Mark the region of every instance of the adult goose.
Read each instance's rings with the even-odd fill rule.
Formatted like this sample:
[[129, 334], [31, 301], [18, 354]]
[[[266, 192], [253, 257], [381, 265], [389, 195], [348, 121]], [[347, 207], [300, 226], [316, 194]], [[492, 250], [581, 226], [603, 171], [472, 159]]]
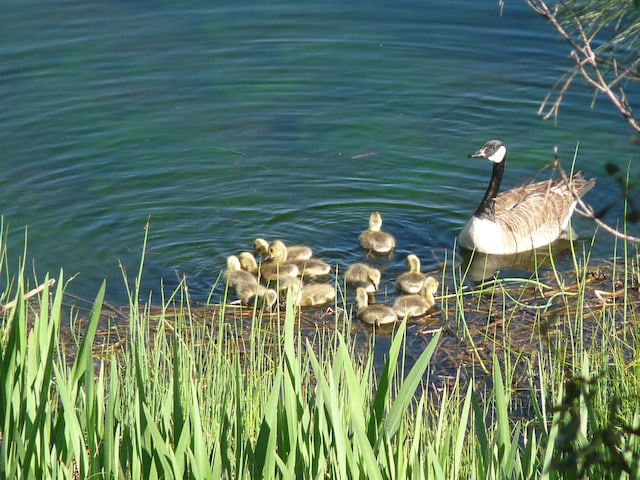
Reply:
[[492, 176], [485, 194], [475, 213], [463, 228], [459, 236], [459, 244], [467, 249], [489, 254], [512, 254], [538, 248], [547, 245], [557, 239], [566, 231], [577, 200], [591, 189], [595, 183], [595, 179], [586, 180], [581, 172], [574, 174], [569, 185], [562, 180], [550, 180], [529, 184], [499, 193], [507, 157], [507, 148], [500, 140], [491, 140], [474, 153], [468, 156], [472, 158], [484, 158], [493, 163]]

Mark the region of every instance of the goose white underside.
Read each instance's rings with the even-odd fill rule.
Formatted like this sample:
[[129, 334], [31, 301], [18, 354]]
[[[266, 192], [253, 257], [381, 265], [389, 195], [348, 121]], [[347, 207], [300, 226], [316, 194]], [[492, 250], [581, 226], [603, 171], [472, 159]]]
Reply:
[[499, 224], [487, 219], [483, 219], [473, 216], [463, 228], [459, 236], [459, 244], [469, 250], [475, 250], [482, 253], [499, 255], [519, 253], [543, 247], [560, 238], [569, 238], [573, 236], [569, 225], [570, 213], [562, 224], [548, 225], [526, 235], [516, 236], [513, 232], [507, 231]]

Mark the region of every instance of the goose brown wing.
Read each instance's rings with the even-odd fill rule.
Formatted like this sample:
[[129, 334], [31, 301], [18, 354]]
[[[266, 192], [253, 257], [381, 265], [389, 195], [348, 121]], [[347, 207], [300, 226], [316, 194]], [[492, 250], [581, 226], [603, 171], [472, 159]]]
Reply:
[[[566, 204], [567, 212], [574, 199], [569, 189], [562, 180], [553, 181], [547, 180], [521, 186], [499, 194], [495, 200], [495, 215], [499, 216], [506, 212], [518, 207], [524, 202], [540, 202], [545, 203], [545, 198], [547, 195], [554, 194], [552, 198], [556, 198], [557, 196], [564, 197], [563, 205]], [[582, 172], [578, 172], [573, 175], [571, 182], [574, 190], [580, 198], [595, 186], [595, 179], [585, 180]]]
[[555, 238], [562, 230], [570, 212], [573, 201], [573, 196], [567, 187], [558, 182], [544, 181], [512, 189], [496, 197], [495, 214], [496, 222], [500, 224], [504, 231], [511, 232], [515, 239], [528, 237], [532, 235]]

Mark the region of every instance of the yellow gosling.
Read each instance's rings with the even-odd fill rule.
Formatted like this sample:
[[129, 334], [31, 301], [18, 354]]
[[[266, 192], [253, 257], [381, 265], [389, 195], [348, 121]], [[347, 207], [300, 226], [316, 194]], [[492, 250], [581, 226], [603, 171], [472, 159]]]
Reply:
[[265, 258], [270, 262], [276, 262], [280, 265], [296, 265], [299, 271], [299, 275], [306, 277], [319, 277], [329, 275], [331, 271], [331, 266], [327, 263], [321, 260], [312, 258], [308, 259], [291, 260], [286, 246], [281, 240], [276, 240], [269, 245], [268, 256]]
[[368, 300], [368, 295], [364, 288], [361, 287], [356, 289], [357, 316], [362, 322], [377, 326], [392, 323], [397, 320], [396, 314], [392, 308], [386, 305], [376, 304], [369, 305]]
[[359, 239], [360, 246], [367, 251], [379, 254], [390, 254], [395, 249], [396, 243], [395, 238], [390, 234], [381, 230], [382, 224], [382, 218], [379, 212], [375, 211], [371, 213], [369, 221], [369, 228], [360, 234]]
[[302, 289], [299, 302], [299, 307], [307, 307], [320, 306], [335, 302], [336, 295], [336, 291], [333, 285], [325, 283], [313, 283], [305, 285]]
[[418, 294], [422, 289], [427, 276], [420, 272], [421, 265], [420, 260], [416, 255], [411, 254], [407, 256], [406, 264], [407, 262], [408, 271], [401, 274], [397, 279], [396, 283], [398, 290], [404, 293], [411, 294]]
[[362, 263], [355, 263], [350, 266], [345, 273], [345, 281], [347, 285], [352, 288], [356, 288], [363, 287], [367, 293], [375, 293], [378, 289], [381, 278], [381, 271]]
[[434, 277], [427, 277], [424, 283], [421, 293], [417, 294], [401, 295], [394, 304], [393, 309], [399, 319], [419, 317], [425, 315], [435, 304], [434, 294], [438, 291], [439, 283]]

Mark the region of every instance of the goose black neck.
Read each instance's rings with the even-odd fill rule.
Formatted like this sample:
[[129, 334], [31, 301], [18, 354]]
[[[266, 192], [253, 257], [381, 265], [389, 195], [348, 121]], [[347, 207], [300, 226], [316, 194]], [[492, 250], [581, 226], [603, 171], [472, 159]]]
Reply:
[[498, 194], [506, 162], [506, 155], [502, 162], [497, 163], [493, 163], [492, 175], [488, 187], [482, 200], [474, 215], [480, 218], [494, 220], [495, 218], [495, 199]]

